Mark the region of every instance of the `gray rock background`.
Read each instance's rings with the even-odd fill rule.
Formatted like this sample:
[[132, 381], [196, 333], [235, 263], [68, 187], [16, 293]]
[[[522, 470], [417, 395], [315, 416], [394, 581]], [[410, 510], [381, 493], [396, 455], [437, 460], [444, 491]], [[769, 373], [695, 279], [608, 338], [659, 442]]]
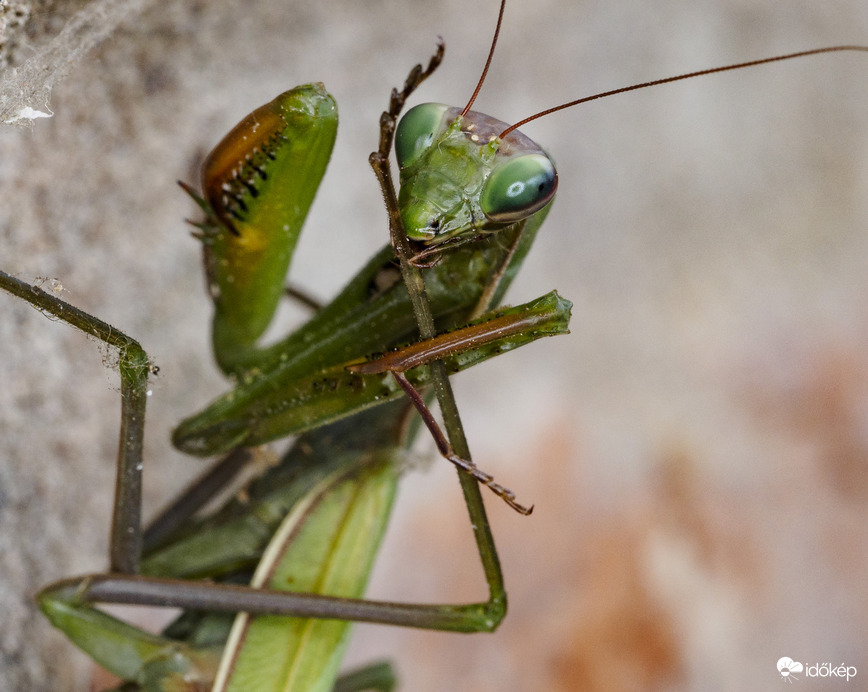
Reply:
[[[497, 634], [470, 637], [359, 626], [350, 659], [392, 656], [408, 690], [741, 689], [781, 683], [774, 663], [783, 655], [805, 662], [842, 661], [868, 675], [866, 577], [868, 573], [868, 383], [866, 283], [868, 188], [868, 56], [840, 54], [712, 77], [608, 99], [535, 123], [526, 130], [559, 161], [560, 197], [510, 298], [518, 303], [555, 287], [575, 302], [572, 335], [528, 348], [456, 380], [477, 461], [537, 508], [529, 520], [489, 502], [511, 592], [511, 613]], [[25, 279], [57, 278], [65, 298], [138, 338], [160, 367], [148, 413], [146, 500], [148, 513], [200, 466], [170, 449], [167, 433], [180, 418], [222, 390], [206, 343], [208, 316], [196, 247], [181, 219], [196, 213], [174, 181], [196, 179], [199, 160], [249, 110], [297, 83], [322, 80], [338, 99], [342, 120], [337, 147], [293, 269], [298, 281], [328, 296], [386, 239], [385, 219], [367, 156], [376, 143], [378, 114], [411, 65], [428, 58], [438, 34], [447, 39], [447, 61], [416, 99], [461, 103], [475, 86], [496, 16], [496, 2], [214, 2], [26, 3], [32, 21], [24, 35], [7, 24], [3, 55], [17, 64], [38, 54], [52, 58], [51, 118], [0, 130], [0, 267]], [[94, 668], [33, 610], [32, 593], [50, 580], [103, 568], [118, 423], [117, 379], [99, 346], [8, 297], [0, 297], [0, 689], [87, 690]], [[509, 5], [493, 71], [475, 107], [507, 120], [583, 95], [657, 77], [827, 44], [868, 43], [868, 7], [857, 0], [792, 5], [762, 0], [573, 2], [542, 0]], [[376, 598], [479, 599], [484, 593], [452, 471], [436, 461], [429, 470], [408, 476], [371, 592]], [[1, 85], [34, 90], [0, 92], [43, 110], [42, 77], [16, 81], [8, 67]], [[48, 52], [69, 20], [78, 21], [68, 33], [88, 51]]]

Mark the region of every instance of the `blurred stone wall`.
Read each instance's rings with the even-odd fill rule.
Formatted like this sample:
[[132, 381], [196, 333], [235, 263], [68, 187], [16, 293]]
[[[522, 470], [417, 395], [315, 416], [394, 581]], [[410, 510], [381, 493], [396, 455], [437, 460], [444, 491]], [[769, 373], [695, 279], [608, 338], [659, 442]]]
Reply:
[[[359, 626], [350, 657], [392, 656], [408, 690], [743, 689], [778, 684], [777, 659], [845, 661], [868, 674], [867, 631], [868, 386], [866, 276], [868, 56], [836, 54], [713, 77], [608, 99], [533, 124], [525, 131], [549, 149], [559, 164], [560, 197], [509, 300], [520, 302], [555, 287], [575, 302], [572, 335], [541, 343], [457, 378], [457, 389], [477, 461], [537, 509], [527, 520], [490, 502], [511, 596], [511, 613], [497, 634], [470, 637]], [[385, 219], [366, 155], [376, 146], [378, 114], [411, 65], [427, 59], [438, 34], [447, 39], [447, 61], [416, 99], [463, 103], [476, 83], [496, 16], [496, 3], [409, 0], [252, 2], [10, 3], [28, 9], [23, 29], [7, 25], [1, 107], [28, 105], [54, 116], [0, 129], [0, 267], [22, 278], [59, 280], [65, 298], [139, 339], [161, 369], [149, 401], [145, 500], [150, 513], [201, 466], [169, 448], [170, 426], [223, 389], [208, 352], [208, 313], [196, 245], [182, 219], [197, 213], [174, 181], [195, 181], [203, 154], [245, 113], [295, 84], [322, 80], [337, 98], [342, 120], [337, 147], [293, 268], [298, 281], [327, 297], [387, 238]], [[103, 348], [8, 297], [0, 297], [0, 690], [87, 690], [94, 668], [33, 610], [32, 594], [50, 580], [104, 568], [118, 420], [117, 378]], [[570, 2], [542, 0], [508, 6], [500, 49], [476, 108], [509, 121], [578, 96], [695, 69], [829, 44], [868, 43], [868, 8], [856, 0], [794, 5], [767, 0]], [[371, 591], [378, 598], [476, 599], [485, 595], [452, 470], [436, 460], [428, 471], [408, 475]], [[53, 65], [53, 81], [23, 80], [10, 70], [88, 43]]]

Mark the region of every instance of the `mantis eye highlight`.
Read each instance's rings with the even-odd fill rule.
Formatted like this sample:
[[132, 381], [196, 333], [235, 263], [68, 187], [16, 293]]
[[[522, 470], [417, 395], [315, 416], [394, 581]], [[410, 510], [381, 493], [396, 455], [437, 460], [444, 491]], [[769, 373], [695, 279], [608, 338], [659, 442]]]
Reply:
[[435, 138], [445, 129], [444, 116], [449, 107], [443, 104], [433, 103], [428, 103], [415, 106], [406, 113], [398, 124], [395, 136], [395, 151], [399, 168], [403, 168], [415, 162], [426, 149], [430, 147]]
[[528, 154], [509, 159], [494, 170], [485, 182], [480, 200], [481, 209], [490, 220], [496, 222], [510, 223], [521, 220], [541, 209], [553, 199], [557, 186], [557, 173], [551, 160], [543, 154]]

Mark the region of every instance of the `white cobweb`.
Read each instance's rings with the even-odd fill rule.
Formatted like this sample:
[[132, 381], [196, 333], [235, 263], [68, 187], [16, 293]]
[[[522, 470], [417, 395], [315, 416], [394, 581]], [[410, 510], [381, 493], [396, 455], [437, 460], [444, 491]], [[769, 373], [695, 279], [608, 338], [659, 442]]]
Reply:
[[[151, 0], [94, 0], [73, 14], [57, 34], [44, 36], [32, 49], [32, 55], [17, 66], [8, 66], [0, 75], [0, 122], [9, 125], [22, 125], [52, 115], [49, 105], [52, 88], [84, 54], [111, 34], [124, 19], [139, 14]], [[22, 36], [27, 20], [35, 9], [28, 3], [0, 0], [0, 46], [13, 46], [28, 40]]]

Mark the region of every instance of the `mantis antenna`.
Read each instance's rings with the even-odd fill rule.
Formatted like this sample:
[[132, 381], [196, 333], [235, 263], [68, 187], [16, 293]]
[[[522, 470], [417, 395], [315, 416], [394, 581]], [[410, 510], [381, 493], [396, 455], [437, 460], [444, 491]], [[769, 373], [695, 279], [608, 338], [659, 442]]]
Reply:
[[468, 103], [461, 112], [459, 117], [464, 118], [470, 110], [479, 93], [487, 75], [494, 53], [498, 39], [504, 13], [505, 9], [506, 0], [501, 0], [500, 8], [496, 25], [495, 31], [487, 58], [481, 75]]
[[629, 86], [603, 92], [571, 101], [542, 111], [528, 117], [512, 125], [499, 134], [499, 138], [503, 138], [511, 132], [532, 121], [548, 115], [580, 104], [626, 92], [702, 76], [745, 68], [802, 57], [834, 52], [847, 51], [868, 52], [868, 47], [855, 45], [840, 45], [803, 51], [767, 58], [722, 66], [636, 84]]

